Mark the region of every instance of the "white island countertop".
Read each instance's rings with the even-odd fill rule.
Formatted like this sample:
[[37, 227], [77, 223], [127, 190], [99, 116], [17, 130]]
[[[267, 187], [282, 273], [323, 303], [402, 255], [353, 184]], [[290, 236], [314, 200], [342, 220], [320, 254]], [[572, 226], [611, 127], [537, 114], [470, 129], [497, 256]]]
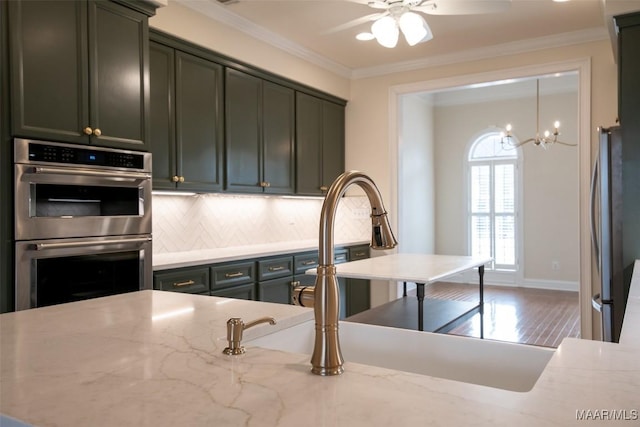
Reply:
[[[364, 259], [336, 265], [336, 275], [340, 277], [376, 280], [405, 281], [425, 284], [429, 284], [450, 276], [484, 265], [492, 261], [490, 257], [456, 256], [447, 255], [413, 254], [402, 253]], [[316, 274], [316, 269], [310, 269], [306, 274]]]
[[[222, 355], [227, 318], [238, 316], [247, 321], [270, 314], [278, 320], [277, 326], [261, 325], [247, 331], [244, 340], [312, 318], [311, 310], [299, 307], [157, 291], [144, 291], [0, 315], [0, 413], [36, 426], [219, 426], [388, 426], [392, 425], [491, 426], [640, 425], [640, 336], [637, 325], [625, 324], [623, 345], [565, 338], [530, 392], [515, 392], [346, 362], [344, 375], [335, 377], [321, 377], [310, 374], [309, 354], [294, 354], [248, 346], [246, 355], [234, 357]], [[638, 290], [640, 278], [635, 277], [629, 302], [629, 313], [639, 312]]]

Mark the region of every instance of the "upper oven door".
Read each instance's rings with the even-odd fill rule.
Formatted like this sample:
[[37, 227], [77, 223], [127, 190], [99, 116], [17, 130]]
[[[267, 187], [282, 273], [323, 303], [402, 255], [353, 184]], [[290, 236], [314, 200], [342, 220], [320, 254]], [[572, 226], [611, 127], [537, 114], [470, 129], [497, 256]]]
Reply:
[[15, 240], [23, 240], [137, 234], [151, 234], [151, 178], [149, 173], [145, 172], [118, 170], [107, 170], [68, 166], [15, 164]]

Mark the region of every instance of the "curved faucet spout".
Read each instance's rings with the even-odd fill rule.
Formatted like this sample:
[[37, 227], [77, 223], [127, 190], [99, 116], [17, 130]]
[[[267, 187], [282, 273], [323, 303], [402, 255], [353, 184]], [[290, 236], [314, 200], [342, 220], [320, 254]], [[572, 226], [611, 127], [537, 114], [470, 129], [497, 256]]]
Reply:
[[[356, 184], [362, 188], [367, 196], [372, 210], [371, 216], [372, 222], [372, 237], [371, 248], [376, 249], [390, 249], [398, 245], [390, 227], [380, 193], [374, 182], [366, 175], [357, 171], [348, 171], [339, 176], [330, 187], [324, 201], [321, 212], [319, 235], [319, 263], [315, 285], [313, 303], [315, 319], [315, 340], [314, 349], [311, 361], [312, 365], [312, 372], [319, 375], [340, 375], [343, 371], [343, 360], [340, 348], [338, 331], [339, 307], [339, 289], [333, 257], [334, 251], [334, 227], [337, 205], [349, 186]], [[299, 290], [309, 292], [308, 288]]]

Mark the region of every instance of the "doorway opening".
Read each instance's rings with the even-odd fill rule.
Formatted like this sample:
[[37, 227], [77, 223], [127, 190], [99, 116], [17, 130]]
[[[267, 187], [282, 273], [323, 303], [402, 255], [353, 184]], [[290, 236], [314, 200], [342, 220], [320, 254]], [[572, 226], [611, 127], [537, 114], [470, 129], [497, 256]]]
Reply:
[[[432, 81], [393, 88], [391, 104], [391, 138], [398, 140], [393, 174], [397, 195], [392, 202], [398, 214], [399, 251], [463, 255], [471, 254], [473, 244], [472, 179], [469, 161], [469, 149], [478, 136], [502, 130], [507, 123], [513, 124], [515, 134], [521, 141], [534, 136], [537, 130], [552, 127], [555, 120], [561, 120], [562, 141], [577, 143], [576, 147], [555, 145], [545, 148], [531, 144], [519, 147], [514, 165], [514, 196], [513, 226], [509, 230], [514, 248], [513, 268], [496, 268], [487, 270], [487, 283], [519, 289], [540, 289], [577, 293], [580, 319], [578, 328], [582, 337], [591, 339], [590, 284], [590, 247], [582, 247], [579, 241], [588, 241], [588, 196], [590, 165], [589, 122], [589, 61], [584, 61], [538, 66], [527, 70], [521, 69]], [[540, 123], [537, 123], [535, 83], [540, 78]], [[452, 281], [472, 282], [464, 276]], [[392, 296], [399, 297], [402, 290], [398, 287]]]

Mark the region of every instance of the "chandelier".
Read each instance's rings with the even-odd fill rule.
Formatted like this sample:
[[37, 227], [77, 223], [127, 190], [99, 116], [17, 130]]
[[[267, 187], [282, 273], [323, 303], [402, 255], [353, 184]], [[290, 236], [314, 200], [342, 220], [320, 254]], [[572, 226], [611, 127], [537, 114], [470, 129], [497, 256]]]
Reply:
[[548, 145], [556, 144], [560, 144], [568, 146], [575, 146], [578, 144], [564, 142], [558, 139], [559, 133], [560, 122], [556, 120], [553, 125], [553, 131], [546, 130], [541, 134], [539, 130], [540, 122], [540, 106], [539, 83], [539, 79], [536, 79], [536, 136], [520, 142], [516, 141], [512, 134], [512, 130], [513, 128], [511, 124], [507, 124], [504, 131], [501, 134], [501, 144], [503, 148], [515, 148], [531, 142], [546, 149]]
[[419, 14], [411, 11], [411, 7], [421, 2], [404, 0], [406, 1], [393, 3], [388, 9], [388, 14], [376, 20], [371, 27], [371, 33], [361, 33], [357, 37], [362, 40], [369, 40], [375, 38], [380, 45], [389, 48], [394, 48], [397, 44], [401, 30], [407, 42], [411, 47], [418, 43], [431, 40], [433, 36], [432, 32], [424, 18]]

